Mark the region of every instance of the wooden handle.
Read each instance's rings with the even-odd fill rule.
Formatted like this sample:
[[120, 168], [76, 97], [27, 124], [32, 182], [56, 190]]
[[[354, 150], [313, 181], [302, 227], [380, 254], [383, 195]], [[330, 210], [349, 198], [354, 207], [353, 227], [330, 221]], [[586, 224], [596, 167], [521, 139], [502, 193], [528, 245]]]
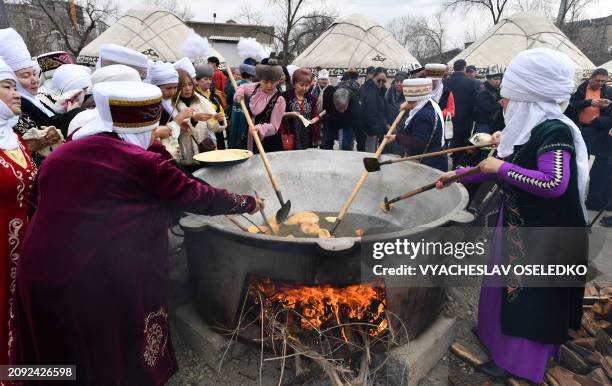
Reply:
[[[257, 130], [256, 130], [243, 98], [240, 103], [243, 113], [251, 131], [254, 140], [259, 152], [265, 168], [275, 191], [280, 191], [280, 187], [274, 176], [268, 159], [262, 144]], [[226, 67], [231, 83], [236, 91], [238, 87], [237, 85], [229, 64], [226, 63]]]
[[449, 149], [416, 155], [382, 162], [379, 164], [390, 164], [407, 161], [423, 159], [441, 155], [451, 154], [457, 152], [464, 151], [473, 150], [481, 148], [493, 146], [493, 144], [485, 144], [481, 145], [477, 145], [467, 146]]
[[[339, 213], [337, 221], [343, 220], [351, 205], [364, 183], [369, 173], [366, 171], [364, 171], [357, 183], [348, 199], [343, 206]], [[395, 119], [388, 131], [386, 135], [392, 135], [395, 131], [398, 124], [401, 120], [405, 114], [405, 110], [402, 109], [398, 114]], [[388, 141], [387, 138], [384, 138], [377, 150], [374, 156], [377, 160], [379, 158], [386, 145]]]
[[[388, 201], [390, 205], [391, 204], [414, 196], [419, 194], [430, 190], [436, 187], [436, 182], [434, 182], [418, 188], [412, 191], [403, 194], [399, 196]], [[480, 171], [479, 167], [475, 167], [467, 171], [450, 177], [444, 181], [444, 185], [447, 185], [458, 180], [462, 178], [476, 173]]]
[[237, 220], [232, 217], [228, 215], [224, 216], [231, 222], [235, 225], [240, 229], [243, 231], [248, 232], [248, 228], [243, 226], [243, 225], [238, 222]]

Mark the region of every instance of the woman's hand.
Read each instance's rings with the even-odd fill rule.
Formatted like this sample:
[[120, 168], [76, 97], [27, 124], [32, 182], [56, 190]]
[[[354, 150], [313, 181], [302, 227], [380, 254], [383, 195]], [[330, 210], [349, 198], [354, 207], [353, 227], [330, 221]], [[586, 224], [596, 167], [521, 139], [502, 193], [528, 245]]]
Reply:
[[408, 112], [416, 107], [417, 103], [418, 102], [409, 101], [411, 102], [405, 102], [400, 105], [400, 110], [404, 110], [404, 111]]
[[487, 157], [487, 158], [480, 162], [478, 166], [482, 172], [487, 173], [496, 174], [499, 170], [499, 169], [504, 162], [505, 161], [492, 157]]
[[191, 118], [193, 115], [193, 109], [191, 108], [187, 108], [177, 113], [174, 120], [177, 124], [181, 125], [187, 119]]
[[219, 121], [224, 121], [225, 119], [225, 114], [221, 113], [218, 113], [214, 115], [214, 118]]
[[161, 139], [170, 137], [172, 134], [172, 130], [170, 127], [166, 126], [158, 126], [154, 131], [154, 136], [155, 138], [159, 138]]
[[315, 124], [319, 122], [320, 118], [318, 115], [317, 117], [316, 117], [311, 120], [310, 121], [311, 124]]
[[396, 139], [396, 135], [385, 135], [384, 138], [388, 140], [387, 141], [388, 144], [394, 142]]
[[450, 178], [455, 176], [456, 175], [456, 171], [451, 171], [443, 173], [436, 182], [436, 188], [438, 189], [442, 189], [450, 185], [451, 184], [446, 184], [446, 181]]
[[254, 210], [248, 213], [252, 215], [257, 213], [263, 209], [264, 209], [264, 199], [255, 197], [254, 198], [256, 202], [256, 205]]
[[206, 121], [207, 121], [213, 117], [213, 114], [203, 113], [204, 112], [200, 112], [193, 114], [192, 118], [199, 122]]
[[502, 136], [502, 132], [500, 131], [496, 131], [496, 132], [492, 134], [491, 141], [492, 139], [492, 144], [499, 145], [501, 141]]

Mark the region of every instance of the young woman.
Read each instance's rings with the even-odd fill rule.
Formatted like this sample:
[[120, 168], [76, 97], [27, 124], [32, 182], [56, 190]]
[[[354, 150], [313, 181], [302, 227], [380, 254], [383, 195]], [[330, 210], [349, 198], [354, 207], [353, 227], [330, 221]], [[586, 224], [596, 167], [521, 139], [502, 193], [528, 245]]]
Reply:
[[[319, 127], [318, 123], [319, 119], [316, 97], [309, 92], [313, 77], [312, 73], [308, 70], [300, 68], [294, 72], [292, 78], [293, 88], [283, 94], [286, 104], [285, 119], [282, 130], [295, 135], [295, 150], [301, 150], [318, 146], [319, 131]], [[312, 123], [307, 128], [298, 117], [300, 115], [309, 120]]]
[[[282, 142], [279, 130], [282, 121], [286, 106], [285, 100], [278, 89], [278, 85], [283, 76], [283, 69], [273, 59], [264, 59], [261, 63], [256, 66], [256, 76], [260, 82], [242, 84], [236, 91], [234, 99], [237, 103], [245, 98], [249, 98], [249, 102], [247, 106], [250, 110], [254, 123], [266, 152], [283, 151]], [[258, 151], [253, 143], [253, 139], [249, 130], [247, 140], [247, 149], [257, 152]]]
[[[480, 173], [465, 178], [460, 182], [467, 183], [496, 179], [502, 194], [502, 201], [493, 242], [492, 260], [488, 264], [586, 264], [588, 243], [586, 228], [585, 192], [588, 173], [588, 158], [586, 146], [578, 127], [563, 114], [574, 88], [574, 64], [565, 54], [545, 48], [538, 48], [521, 52], [510, 64], [505, 74], [501, 90], [506, 125], [498, 149], [498, 158], [489, 157], [479, 164]], [[566, 341], [569, 329], [579, 329], [581, 320], [584, 289], [577, 284], [572, 287], [537, 287], [524, 285], [524, 278], [511, 277], [509, 282], [502, 282], [499, 278], [487, 277], [483, 281], [480, 297], [477, 330], [481, 341], [491, 353], [492, 361], [481, 366], [483, 371], [497, 378], [507, 378], [510, 374], [541, 384], [549, 357], [559, 357], [561, 345]], [[461, 169], [443, 174], [438, 182], [439, 189], [448, 177], [466, 170]]]
[[215, 150], [216, 146], [216, 137], [214, 132], [209, 125], [209, 121], [216, 115], [212, 104], [202, 96], [195, 91], [196, 85], [195, 80], [185, 71], [180, 69], [176, 71], [179, 73], [178, 91], [179, 95], [178, 99], [177, 108], [178, 112], [186, 111], [191, 112], [191, 116], [187, 122], [187, 125], [183, 125], [179, 137], [179, 141], [181, 149], [181, 164], [196, 166], [192, 156], [203, 151]]
[[19, 118], [21, 105], [20, 96], [16, 89], [16, 79], [13, 72], [0, 57], [0, 225], [2, 232], [0, 239], [0, 364], [7, 365], [10, 338], [8, 330], [9, 324], [9, 315], [13, 307], [13, 297], [15, 289], [15, 274], [20, 255], [20, 251], [28, 222], [27, 215], [29, 196], [34, 180], [36, 169], [23, 140], [12, 130]]
[[226, 118], [222, 100], [222, 93], [217, 93], [213, 81], [213, 68], [207, 64], [196, 65], [196, 78], [197, 92], [208, 100], [214, 106], [214, 116], [208, 121], [209, 127], [215, 134], [216, 138], [217, 149], [225, 149], [225, 130], [227, 127], [227, 120]]

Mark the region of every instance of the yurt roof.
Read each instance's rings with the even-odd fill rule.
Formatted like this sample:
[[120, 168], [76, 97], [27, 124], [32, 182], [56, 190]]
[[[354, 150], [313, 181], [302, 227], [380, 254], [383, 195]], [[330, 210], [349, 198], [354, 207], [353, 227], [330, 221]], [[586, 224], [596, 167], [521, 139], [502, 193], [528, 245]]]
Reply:
[[599, 68], [603, 68], [607, 70], [608, 70], [609, 73], [612, 72], [612, 60], [611, 60], [597, 67]]
[[330, 75], [340, 75], [349, 67], [355, 67], [362, 76], [365, 72], [368, 66], [384, 67], [393, 73], [401, 68], [415, 65], [419, 62], [402, 46], [379, 24], [365, 16], [357, 14], [352, 14], [335, 20], [322, 35], [318, 38], [295, 59], [292, 64], [300, 67], [313, 68], [319, 66], [330, 71]]
[[596, 67], [552, 22], [543, 17], [535, 16], [525, 13], [517, 13], [501, 20], [483, 36], [447, 63], [452, 66], [457, 59], [464, 59], [469, 65], [473, 65], [482, 70], [491, 65], [508, 66], [511, 60], [521, 51], [538, 47], [546, 47], [557, 50], [566, 54], [576, 63], [578, 71], [589, 71]]
[[[160, 60], [173, 62], [182, 58], [182, 45], [190, 33], [190, 29], [179, 17], [164, 9], [152, 7], [130, 10], [99, 36], [81, 50], [77, 59], [77, 63], [95, 66], [98, 59], [100, 45], [106, 43], [112, 43], [130, 48], [142, 53], [152, 60]], [[217, 56], [221, 63], [226, 61], [214, 48], [210, 47], [208, 56]], [[191, 58], [204, 60], [207, 58]]]

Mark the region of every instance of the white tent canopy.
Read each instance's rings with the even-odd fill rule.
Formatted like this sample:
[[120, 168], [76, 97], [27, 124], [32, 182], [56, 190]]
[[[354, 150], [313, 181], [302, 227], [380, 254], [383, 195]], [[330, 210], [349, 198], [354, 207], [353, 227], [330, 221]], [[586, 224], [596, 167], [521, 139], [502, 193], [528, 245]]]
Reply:
[[612, 60], [611, 60], [597, 67], [606, 69], [609, 73], [612, 73]]
[[[175, 62], [183, 57], [182, 48], [183, 43], [187, 38], [191, 29], [179, 18], [169, 11], [153, 7], [130, 10], [98, 37], [82, 49], [77, 59], [77, 63], [94, 66], [98, 60], [100, 44], [111, 43], [130, 48], [142, 53], [152, 60], [161, 60], [171, 62]], [[210, 47], [208, 56], [217, 56], [222, 64], [226, 61], [217, 51]], [[207, 58], [190, 58], [196, 61], [205, 61]]]
[[385, 67], [392, 74], [403, 68], [409, 68], [419, 62], [382, 27], [372, 20], [362, 15], [353, 14], [348, 16], [336, 19], [319, 38], [318, 38], [295, 59], [292, 64], [300, 67], [311, 68], [319, 67], [329, 70], [331, 75], [336, 76], [341, 75], [348, 67], [355, 67], [360, 75], [364, 75], [368, 66]]
[[520, 52], [529, 49], [539, 47], [547, 47], [565, 53], [577, 64], [577, 78], [582, 78], [595, 68], [594, 64], [550, 21], [543, 17], [535, 16], [525, 13], [517, 13], [501, 20], [483, 36], [447, 63], [452, 66], [457, 59], [464, 59], [470, 65], [475, 65], [482, 73], [489, 65], [495, 65], [507, 67], [512, 59]]

